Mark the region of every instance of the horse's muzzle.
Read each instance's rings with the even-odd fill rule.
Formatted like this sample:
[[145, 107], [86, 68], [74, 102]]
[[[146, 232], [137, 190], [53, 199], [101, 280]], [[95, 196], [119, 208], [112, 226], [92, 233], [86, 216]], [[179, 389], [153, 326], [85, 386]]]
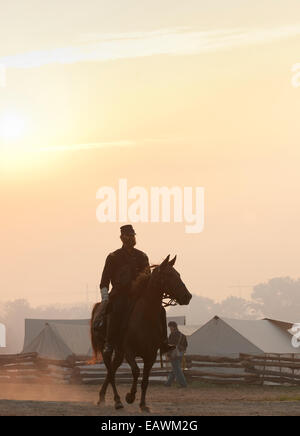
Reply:
[[186, 289], [186, 291], [184, 295], [182, 296], [181, 300], [180, 305], [188, 305], [190, 302], [192, 298], [192, 294]]

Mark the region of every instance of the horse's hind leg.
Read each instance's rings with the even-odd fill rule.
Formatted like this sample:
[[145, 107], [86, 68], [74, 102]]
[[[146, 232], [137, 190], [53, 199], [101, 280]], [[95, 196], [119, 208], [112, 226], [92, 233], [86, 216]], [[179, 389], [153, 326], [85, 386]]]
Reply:
[[105, 403], [105, 397], [107, 389], [109, 383], [109, 379], [108, 374], [107, 374], [104, 382], [99, 393], [99, 400], [97, 404], [100, 405], [101, 403]]
[[126, 355], [126, 359], [130, 366], [132, 371], [133, 379], [131, 390], [126, 396], [126, 402], [130, 404], [132, 404], [135, 400], [137, 389], [137, 384], [140, 373], [140, 369], [137, 364], [135, 360], [135, 356], [133, 354], [129, 353], [127, 354]]
[[107, 389], [108, 386], [110, 381], [109, 376], [110, 371], [111, 373], [112, 363], [112, 356], [110, 355], [105, 355], [104, 353], [103, 357], [103, 361], [105, 365], [107, 370], [107, 374], [104, 382], [99, 393], [99, 398], [98, 405], [102, 403], [105, 403], [105, 397]]
[[120, 351], [115, 351], [115, 356], [113, 360], [111, 370], [109, 374], [109, 380], [112, 386], [114, 394], [115, 408], [116, 409], [120, 409], [124, 407], [122, 403], [116, 387], [115, 379], [115, 375], [117, 370], [122, 363], [124, 358], [124, 352]]

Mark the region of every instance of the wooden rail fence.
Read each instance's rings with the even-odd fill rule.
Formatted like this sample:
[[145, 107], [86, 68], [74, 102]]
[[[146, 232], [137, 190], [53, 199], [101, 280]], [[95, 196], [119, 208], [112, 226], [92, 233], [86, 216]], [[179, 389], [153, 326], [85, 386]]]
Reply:
[[[241, 354], [237, 357], [217, 357], [197, 355], [185, 355], [184, 372], [188, 382], [197, 381], [219, 384], [254, 384], [259, 385], [268, 384], [300, 386], [300, 355], [296, 354], [290, 355], [269, 354], [261, 355], [253, 355]], [[11, 383], [22, 382], [37, 383], [100, 384], [105, 380], [106, 370], [103, 363], [90, 364], [90, 358], [85, 356], [70, 356], [67, 360], [62, 361], [43, 358], [34, 353], [13, 355], [0, 355], [0, 382]], [[150, 383], [164, 383], [171, 368], [170, 363], [163, 360], [163, 367], [158, 359], [151, 370]], [[131, 369], [127, 363], [123, 363], [117, 373], [117, 383], [130, 383], [132, 379]], [[142, 373], [143, 364], [141, 360], [137, 361]]]
[[27, 353], [29, 354], [7, 355], [0, 355], [0, 382], [11, 383], [23, 382], [34, 383], [71, 383], [73, 376], [74, 364], [71, 360], [61, 361], [42, 358], [37, 355], [37, 353]]

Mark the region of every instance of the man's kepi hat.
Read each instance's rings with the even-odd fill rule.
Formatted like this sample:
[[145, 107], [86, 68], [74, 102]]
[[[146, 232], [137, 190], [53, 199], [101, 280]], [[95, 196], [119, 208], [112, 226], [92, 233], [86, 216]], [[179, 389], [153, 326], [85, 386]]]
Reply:
[[121, 232], [121, 235], [136, 235], [136, 233], [132, 225], [125, 225], [120, 228]]

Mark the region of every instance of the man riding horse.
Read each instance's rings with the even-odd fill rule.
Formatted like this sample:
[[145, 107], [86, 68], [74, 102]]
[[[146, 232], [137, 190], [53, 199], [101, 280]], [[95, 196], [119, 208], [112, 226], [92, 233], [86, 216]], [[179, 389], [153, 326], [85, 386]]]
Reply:
[[[120, 238], [123, 244], [121, 248], [109, 254], [106, 260], [100, 284], [100, 288], [103, 306], [100, 324], [101, 326], [106, 315], [107, 321], [106, 340], [103, 352], [108, 355], [112, 353], [114, 349], [120, 342], [123, 332], [126, 327], [126, 321], [133, 303], [130, 291], [133, 283], [140, 273], [145, 272], [150, 274], [150, 267], [148, 257], [145, 253], [134, 248], [136, 244], [136, 233], [131, 225], [126, 225], [121, 227], [121, 234]], [[162, 306], [160, 319], [161, 327], [161, 344], [160, 348], [162, 353], [166, 353], [174, 349], [174, 346], [168, 344], [166, 312]], [[111, 282], [113, 288], [109, 294], [109, 286]]]

